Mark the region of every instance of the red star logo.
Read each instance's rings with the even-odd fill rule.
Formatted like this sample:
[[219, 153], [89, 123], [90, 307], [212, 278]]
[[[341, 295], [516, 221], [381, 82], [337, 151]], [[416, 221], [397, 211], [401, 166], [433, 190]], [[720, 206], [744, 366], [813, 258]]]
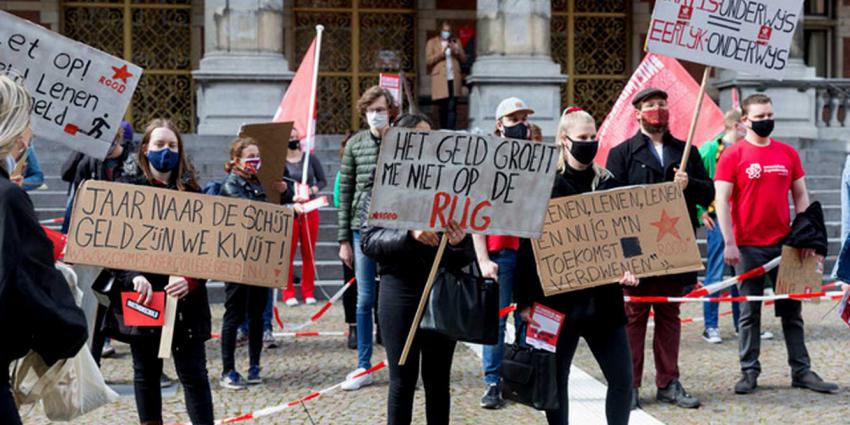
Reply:
[[670, 217], [663, 209], [660, 219], [656, 222], [649, 223], [654, 227], [658, 228], [658, 232], [656, 242], [661, 241], [664, 237], [668, 233], [680, 241], [681, 237], [676, 227], [676, 226], [681, 217]]
[[121, 67], [111, 66], [115, 73], [112, 77], [113, 80], [121, 79], [125, 83], [127, 83], [127, 78], [134, 76], [128, 70], [127, 64], [125, 64]]

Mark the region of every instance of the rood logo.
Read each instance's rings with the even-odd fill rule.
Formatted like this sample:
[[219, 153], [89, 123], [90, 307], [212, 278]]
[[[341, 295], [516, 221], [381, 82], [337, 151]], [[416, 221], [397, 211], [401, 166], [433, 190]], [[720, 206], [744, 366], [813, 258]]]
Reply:
[[761, 165], [757, 163], [753, 163], [745, 170], [747, 174], [749, 179], [758, 179], [761, 177], [762, 169]]
[[682, 5], [680, 8], [678, 16], [678, 20], [681, 21], [689, 21], [692, 17], [693, 11], [693, 7], [691, 6]]
[[769, 42], [772, 35], [772, 28], [768, 25], [762, 25], [759, 31], [757, 38], [758, 39], [757, 43], [763, 45]]

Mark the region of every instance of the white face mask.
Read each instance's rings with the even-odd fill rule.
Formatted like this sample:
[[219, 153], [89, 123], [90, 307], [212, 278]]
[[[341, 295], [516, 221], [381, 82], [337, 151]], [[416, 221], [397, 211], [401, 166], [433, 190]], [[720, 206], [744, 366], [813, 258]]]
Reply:
[[388, 126], [389, 122], [388, 114], [385, 112], [367, 112], [366, 115], [367, 121], [370, 129], [377, 130], [382, 129]]

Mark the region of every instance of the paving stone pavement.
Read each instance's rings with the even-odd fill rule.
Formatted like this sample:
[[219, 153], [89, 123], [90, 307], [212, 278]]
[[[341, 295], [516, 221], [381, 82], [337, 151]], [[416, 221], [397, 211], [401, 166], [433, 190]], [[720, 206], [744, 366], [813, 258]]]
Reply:
[[[842, 386], [841, 394], [823, 395], [791, 388], [780, 324], [771, 307], [765, 308], [764, 326], [776, 334], [776, 338], [762, 345], [762, 372], [757, 393], [746, 396], [736, 396], [731, 389], [738, 377], [736, 345], [729, 317], [720, 318], [724, 343], [710, 346], [701, 339], [702, 323], [684, 324], [680, 362], [682, 379], [687, 389], [702, 400], [703, 408], [687, 411], [654, 402], [654, 367], [650, 360], [647, 364], [641, 393], [644, 409], [667, 424], [769, 424], [778, 423], [801, 424], [850, 424], [850, 379], [846, 373], [848, 363], [847, 350], [850, 346], [850, 328], [838, 321], [834, 310], [821, 322], [821, 318], [832, 306], [832, 302], [804, 306], [808, 347], [815, 369], [821, 376]], [[211, 376], [216, 418], [224, 418], [291, 401], [339, 382], [355, 366], [356, 352], [346, 348], [343, 337], [315, 337], [282, 340], [279, 348], [263, 351], [265, 385], [238, 392], [220, 389], [216, 382], [221, 370], [220, 351], [217, 340], [207, 343], [208, 365]], [[247, 424], [382, 424], [386, 419], [387, 370], [376, 372], [374, 385], [357, 392], [336, 391], [305, 403], [312, 423], [303, 407], [295, 407], [269, 417], [243, 422]], [[458, 424], [545, 424], [544, 416], [529, 408], [513, 404], [500, 411], [488, 411], [477, 407], [482, 391], [480, 361], [465, 345], [457, 345], [453, 370], [452, 393], [452, 422]], [[70, 424], [131, 424], [137, 422], [134, 399], [123, 396], [119, 401], [78, 419]], [[116, 344], [118, 357], [104, 360], [103, 371], [108, 382], [131, 384], [131, 363], [128, 345]], [[166, 423], [188, 420], [183, 404], [182, 391], [164, 399], [164, 418]], [[344, 331], [342, 306], [333, 306], [312, 330]], [[604, 383], [603, 377], [587, 347], [582, 343], [574, 363]], [[318, 307], [300, 306], [283, 310], [286, 322], [299, 322], [309, 317]], [[425, 424], [423, 393], [417, 390], [414, 415], [414, 424]], [[24, 408], [26, 424], [47, 424], [39, 409]], [[701, 305], [690, 304], [683, 307], [683, 317], [701, 315]], [[247, 369], [247, 348], [238, 348], [237, 367]], [[219, 304], [213, 307], [214, 329], [219, 329], [223, 310]], [[383, 360], [383, 349], [376, 345], [373, 361]], [[176, 376], [172, 364], [166, 361], [166, 372], [172, 377]], [[720, 311], [729, 310], [725, 304]], [[652, 358], [648, 349], [647, 360]]]

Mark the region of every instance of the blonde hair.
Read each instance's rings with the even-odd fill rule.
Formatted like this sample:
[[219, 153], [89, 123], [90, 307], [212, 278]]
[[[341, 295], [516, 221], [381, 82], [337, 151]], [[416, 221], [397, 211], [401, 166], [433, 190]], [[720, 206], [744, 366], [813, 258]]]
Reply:
[[0, 159], [5, 157], [14, 149], [14, 143], [31, 125], [31, 115], [32, 97], [21, 84], [6, 75], [0, 75]]
[[[564, 173], [567, 165], [566, 157], [567, 153], [563, 140], [571, 127], [582, 124], [595, 124], [594, 118], [587, 111], [574, 107], [568, 107], [562, 114], [560, 119], [556, 136], [556, 142], [559, 148], [558, 165], [557, 169], [559, 173]], [[607, 170], [593, 162], [592, 166], [595, 174], [592, 184], [594, 189], [603, 181], [611, 177], [613, 175]]]

